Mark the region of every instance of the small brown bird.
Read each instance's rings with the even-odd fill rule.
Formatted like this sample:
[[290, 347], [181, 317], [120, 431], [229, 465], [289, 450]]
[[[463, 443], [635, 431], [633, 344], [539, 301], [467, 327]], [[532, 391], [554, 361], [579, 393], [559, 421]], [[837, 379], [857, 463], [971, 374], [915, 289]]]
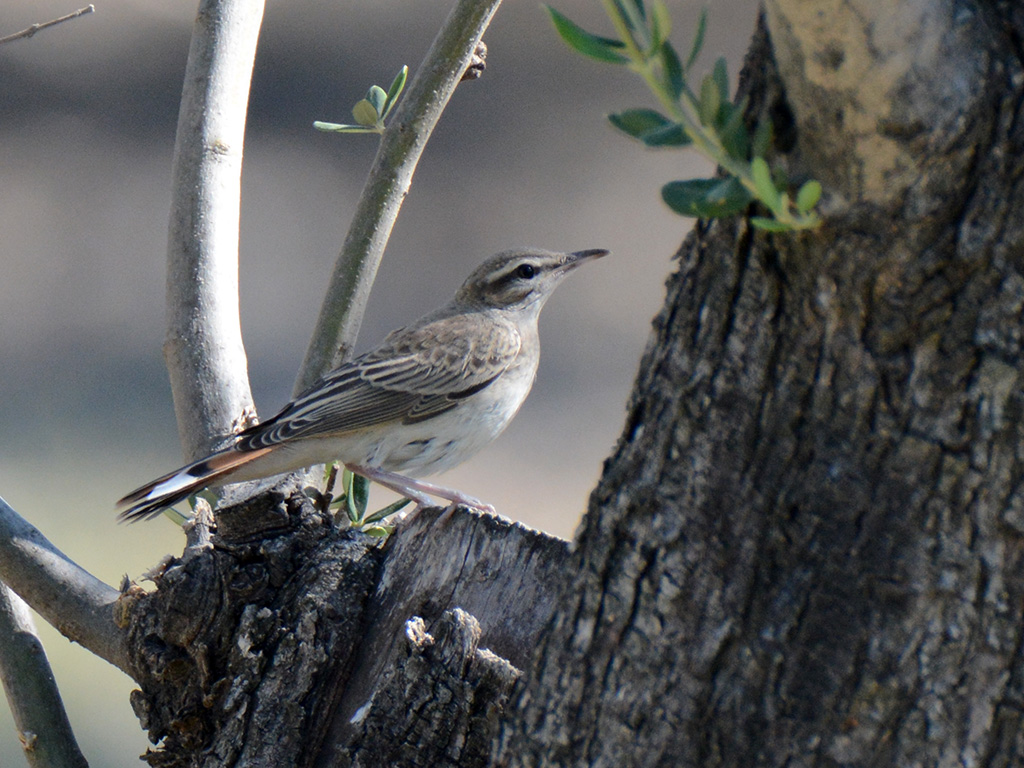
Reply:
[[388, 335], [380, 345], [332, 371], [270, 419], [240, 432], [229, 447], [148, 483], [119, 500], [121, 520], [147, 519], [204, 488], [269, 477], [318, 464], [340, 461], [353, 471], [425, 506], [431, 496], [482, 509], [491, 507], [462, 493], [413, 479], [446, 470], [468, 459], [500, 434], [514, 417], [532, 387], [539, 361], [538, 314], [564, 276], [580, 265], [609, 253], [597, 249], [568, 253], [515, 249], [494, 255], [474, 271], [447, 305]]

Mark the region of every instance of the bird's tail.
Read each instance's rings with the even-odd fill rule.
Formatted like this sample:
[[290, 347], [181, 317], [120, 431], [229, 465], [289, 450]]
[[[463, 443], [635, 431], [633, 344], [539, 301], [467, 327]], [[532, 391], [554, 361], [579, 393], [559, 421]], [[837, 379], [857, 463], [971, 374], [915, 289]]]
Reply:
[[235, 470], [269, 452], [271, 448], [262, 448], [249, 451], [228, 449], [211, 455], [158, 478], [128, 494], [117, 502], [117, 508], [123, 508], [118, 517], [122, 521], [132, 522], [156, 517], [164, 509], [173, 505], [208, 486], [215, 485], [218, 481]]

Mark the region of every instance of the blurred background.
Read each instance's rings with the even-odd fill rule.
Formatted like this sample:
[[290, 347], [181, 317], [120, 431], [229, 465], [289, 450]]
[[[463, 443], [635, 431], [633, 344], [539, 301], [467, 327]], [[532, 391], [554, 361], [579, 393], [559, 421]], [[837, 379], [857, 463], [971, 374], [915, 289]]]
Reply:
[[[182, 461], [162, 357], [165, 237], [176, 113], [195, 3], [152, 0], [96, 0], [96, 13], [0, 47], [0, 231], [3, 269], [0, 304], [0, 494], [74, 560], [110, 584], [139, 576], [167, 553], [180, 553], [184, 536], [166, 519], [129, 527], [114, 522], [113, 500]], [[544, 353], [534, 392], [511, 427], [492, 447], [439, 480], [494, 504], [501, 514], [560, 536], [571, 537], [622, 424], [625, 405], [674, 254], [691, 224], [662, 206], [660, 185], [710, 170], [685, 152], [645, 150], [608, 127], [607, 112], [653, 104], [641, 81], [626, 70], [583, 59], [560, 43], [538, 3], [510, 0], [501, 7], [487, 35], [487, 70], [479, 81], [461, 84], [426, 150], [383, 262], [361, 335], [363, 348], [443, 302], [486, 255], [519, 244], [562, 250], [609, 248], [614, 255], [574, 274], [549, 303], [540, 324]], [[261, 416], [270, 416], [286, 401], [311, 332], [327, 280], [376, 146], [376, 137], [327, 135], [312, 130], [313, 120], [350, 122], [349, 109], [373, 82], [386, 87], [403, 63], [415, 71], [452, 4], [449, 0], [369, 0], [341, 3], [324, 0], [270, 0], [254, 74], [245, 151], [241, 232], [241, 312], [252, 386]], [[39, 622], [80, 745], [93, 766], [135, 766], [148, 743], [128, 705], [131, 680]], [[755, 22], [756, 2], [721, 0], [713, 5], [700, 73], [725, 54], [734, 78]], [[0, 8], [0, 37], [75, 10], [74, 0], [6, 0]], [[597, 0], [554, 0], [555, 6], [590, 30], [611, 31]], [[687, 50], [700, 5], [670, 0], [676, 47]], [[0, 705], [0, 767], [24, 765], [10, 714]]]

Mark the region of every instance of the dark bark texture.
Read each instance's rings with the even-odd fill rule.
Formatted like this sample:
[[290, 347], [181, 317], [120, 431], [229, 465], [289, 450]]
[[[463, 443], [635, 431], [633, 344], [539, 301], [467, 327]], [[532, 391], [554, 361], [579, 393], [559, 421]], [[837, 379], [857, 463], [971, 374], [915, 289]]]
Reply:
[[219, 513], [218, 526], [163, 569], [151, 594], [128, 588], [122, 601], [140, 685], [136, 707], [160, 748], [148, 756], [153, 765], [382, 766], [1010, 766], [1024, 762], [1024, 192], [1023, 183], [1024, 12], [1012, 3], [909, 0], [871, 3], [772, 0], [756, 34], [742, 80], [753, 122], [770, 116], [776, 128], [776, 157], [797, 182], [810, 175], [825, 183], [825, 226], [809, 233], [768, 235], [739, 220], [699, 225], [684, 243], [640, 369], [623, 436], [600, 481], [574, 547], [493, 518], [427, 509], [383, 543], [336, 528], [300, 496], [284, 493]]
[[[859, 16], [844, 3], [769, 3], [769, 28], [758, 31], [744, 77], [757, 111], [789, 117], [784, 158], [792, 173], [822, 176], [829, 191], [826, 226], [805, 235], [766, 235], [737, 222], [698, 227], [684, 245], [637, 382], [624, 435], [594, 493], [570, 569], [574, 574], [502, 735], [501, 765], [788, 766], [1020, 765], [1024, 757], [1024, 577], [1021, 320], [1024, 309], [1020, 11], [981, 3], [912, 3]], [[903, 14], [919, 14], [916, 38], [902, 37], [903, 63], [886, 60], [881, 42]], [[856, 78], [835, 84], [828, 71], [854, 65], [866, 62]], [[913, 45], [931, 46], [923, 69]], [[856, 51], [857, 33], [871, 45]]]
[[513, 686], [554, 609], [555, 584], [567, 555], [567, 543], [491, 516], [424, 509], [385, 541], [337, 527], [293, 482], [219, 511], [215, 528], [201, 515], [182, 557], [164, 562], [151, 576], [155, 591], [127, 585], [119, 602], [120, 623], [128, 629], [134, 678], [141, 684], [131, 703], [157, 748], [145, 755], [151, 766], [189, 766], [479, 766], [487, 764], [498, 723]]

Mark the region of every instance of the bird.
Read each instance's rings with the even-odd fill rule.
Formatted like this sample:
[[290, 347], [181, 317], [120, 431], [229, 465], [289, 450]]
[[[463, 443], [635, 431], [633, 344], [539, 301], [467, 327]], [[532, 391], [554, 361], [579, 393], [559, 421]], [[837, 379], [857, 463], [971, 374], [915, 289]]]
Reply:
[[237, 433], [226, 447], [139, 487], [116, 502], [122, 522], [154, 518], [167, 508], [207, 488], [270, 477], [321, 464], [340, 462], [351, 471], [415, 501], [417, 508], [428, 506], [433, 497], [491, 512], [494, 508], [471, 496], [417, 479], [450, 469], [473, 456], [506, 429], [532, 388], [540, 357], [538, 320], [541, 309], [564, 278], [578, 267], [610, 253], [602, 248], [566, 253], [519, 248], [492, 255], [468, 276], [449, 303], [390, 334], [377, 346], [332, 370], [269, 419]]

